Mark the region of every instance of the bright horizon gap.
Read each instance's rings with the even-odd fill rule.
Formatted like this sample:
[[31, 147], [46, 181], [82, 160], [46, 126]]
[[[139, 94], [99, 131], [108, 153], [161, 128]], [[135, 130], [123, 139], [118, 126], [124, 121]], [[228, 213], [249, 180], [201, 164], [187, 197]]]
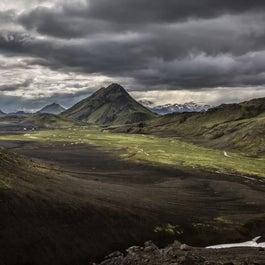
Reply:
[[[260, 98], [265, 97], [265, 87], [259, 87], [253, 88], [247, 87], [243, 88], [231, 87], [220, 87], [211, 89], [199, 90], [165, 90], [131, 91], [127, 90], [131, 88], [127, 84], [125, 88], [132, 97], [138, 101], [143, 100], [147, 100], [152, 102], [154, 106], [169, 104], [183, 104], [193, 102], [202, 105], [207, 105], [216, 106], [224, 104], [238, 103], [256, 98]], [[32, 113], [37, 111], [44, 107], [53, 103], [56, 103], [68, 109], [78, 102], [90, 96], [97, 91], [100, 87], [97, 89], [95, 88], [87, 89], [75, 94], [72, 91], [68, 94], [60, 94], [50, 95], [50, 97], [37, 98], [31, 97], [27, 98], [27, 97], [22, 100], [17, 99], [19, 106], [17, 109], [9, 107], [5, 107], [5, 104], [0, 101], [0, 110], [1, 110], [7, 113], [11, 113], [21, 111]], [[30, 108], [26, 106], [34, 103], [34, 107]], [[72, 98], [71, 104], [69, 104], [69, 98]], [[105, 87], [109, 84], [104, 83]]]

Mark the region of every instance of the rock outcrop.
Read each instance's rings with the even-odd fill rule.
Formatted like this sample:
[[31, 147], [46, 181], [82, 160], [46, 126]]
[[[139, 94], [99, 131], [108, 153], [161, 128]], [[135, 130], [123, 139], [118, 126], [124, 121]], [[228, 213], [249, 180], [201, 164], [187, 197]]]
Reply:
[[176, 241], [173, 244], [161, 249], [158, 248], [153, 242], [149, 241], [143, 247], [133, 246], [126, 250], [127, 253], [115, 252], [107, 256], [100, 265], [176, 265], [255, 265], [265, 265], [265, 254], [264, 249], [258, 248], [242, 248], [222, 249], [218, 249], [194, 248]]

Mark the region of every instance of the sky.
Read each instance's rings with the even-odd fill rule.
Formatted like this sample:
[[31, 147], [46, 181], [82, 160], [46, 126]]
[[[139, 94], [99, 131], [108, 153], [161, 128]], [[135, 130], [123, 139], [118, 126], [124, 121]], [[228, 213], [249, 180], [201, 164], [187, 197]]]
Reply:
[[258, 97], [265, 97], [265, 0], [250, 1], [240, 0], [108, 0], [0, 0], [0, 109], [9, 112], [19, 110], [34, 111], [50, 103], [56, 102], [67, 107], [90, 95], [98, 89], [114, 82], [122, 85], [137, 99], [148, 99], [157, 104], [194, 102], [215, 105], [225, 103], [238, 102]]

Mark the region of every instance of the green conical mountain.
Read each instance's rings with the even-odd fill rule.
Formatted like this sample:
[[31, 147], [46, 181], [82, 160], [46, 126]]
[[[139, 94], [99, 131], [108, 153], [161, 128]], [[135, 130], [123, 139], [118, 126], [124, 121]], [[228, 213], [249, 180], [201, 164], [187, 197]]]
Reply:
[[153, 118], [155, 115], [150, 111], [137, 102], [127, 93], [123, 87], [117, 84], [112, 84], [106, 88], [102, 88], [95, 93], [91, 96], [85, 99], [73, 106], [73, 107], [62, 113], [63, 116], [85, 122], [96, 124], [110, 125], [115, 124], [130, 124], [138, 122], [147, 120]]

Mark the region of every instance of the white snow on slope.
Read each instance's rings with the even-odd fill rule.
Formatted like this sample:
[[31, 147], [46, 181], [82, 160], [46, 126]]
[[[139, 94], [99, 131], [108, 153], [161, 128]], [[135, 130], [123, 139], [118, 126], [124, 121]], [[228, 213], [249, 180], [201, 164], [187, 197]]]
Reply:
[[226, 151], [224, 151], [224, 156], [229, 157], [230, 157]]
[[265, 242], [263, 242], [257, 243], [257, 242], [261, 237], [262, 236], [258, 236], [250, 241], [243, 242], [241, 243], [225, 244], [210, 246], [209, 246], [205, 248], [214, 249], [230, 248], [241, 247], [249, 247], [260, 248], [265, 248]]

